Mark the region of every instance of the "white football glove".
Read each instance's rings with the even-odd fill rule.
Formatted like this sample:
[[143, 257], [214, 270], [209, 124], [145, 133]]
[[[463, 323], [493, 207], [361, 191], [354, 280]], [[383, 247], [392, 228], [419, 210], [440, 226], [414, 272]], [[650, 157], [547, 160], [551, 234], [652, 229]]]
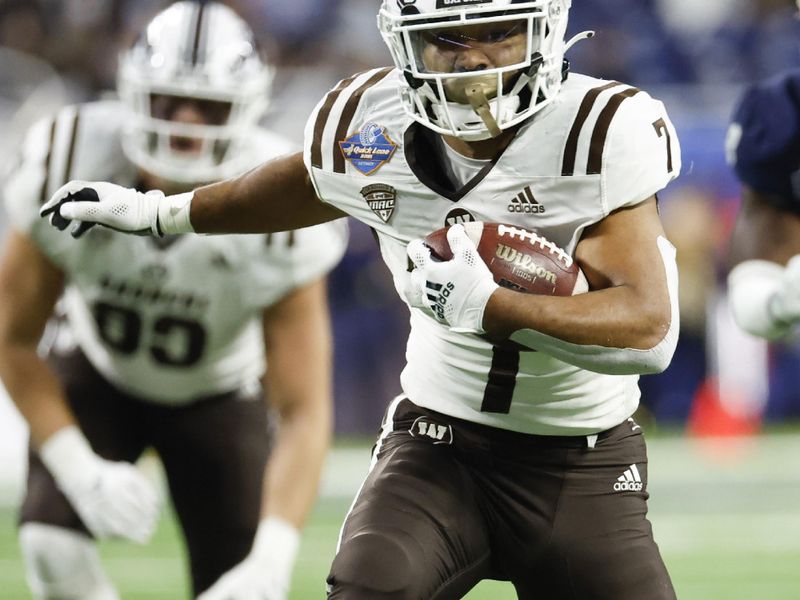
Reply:
[[71, 181], [60, 188], [40, 210], [40, 217], [50, 216], [50, 224], [63, 231], [74, 221], [70, 234], [77, 239], [97, 223], [118, 231], [140, 235], [151, 235], [160, 237], [168, 233], [181, 233], [193, 231], [188, 219], [189, 207], [193, 192], [165, 197], [160, 190], [153, 190], [146, 193], [105, 182]]
[[454, 258], [448, 261], [435, 261], [422, 240], [414, 240], [408, 246], [407, 253], [415, 267], [410, 276], [410, 282], [404, 292], [409, 305], [431, 312], [436, 319], [448, 325], [453, 332], [485, 334], [483, 326], [484, 311], [490, 297], [499, 286], [494, 282], [492, 274], [478, 253], [476, 247], [466, 233], [462, 225], [453, 225], [447, 232], [447, 238]]
[[60, 488], [90, 532], [98, 539], [123, 538], [142, 544], [148, 541], [155, 530], [159, 512], [159, 496], [147, 478], [131, 463], [108, 461], [95, 454], [83, 434], [74, 425], [55, 432], [40, 448], [40, 456]]
[[780, 286], [772, 296], [769, 303], [769, 311], [773, 318], [779, 323], [787, 325], [793, 325], [800, 321], [800, 255], [795, 255], [788, 262], [782, 274]]
[[276, 518], [266, 518], [259, 526], [251, 552], [244, 560], [226, 573], [210, 588], [198, 596], [197, 600], [286, 600], [288, 594], [294, 562], [299, 544], [299, 533], [290, 523]]

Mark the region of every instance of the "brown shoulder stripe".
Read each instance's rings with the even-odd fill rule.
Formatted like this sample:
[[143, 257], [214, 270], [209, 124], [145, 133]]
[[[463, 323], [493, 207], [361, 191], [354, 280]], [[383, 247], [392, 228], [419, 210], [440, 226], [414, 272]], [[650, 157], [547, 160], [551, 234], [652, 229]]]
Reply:
[[572, 176], [574, 173], [579, 136], [582, 128], [589, 115], [594, 104], [600, 94], [604, 91], [620, 84], [616, 80], [601, 86], [590, 90], [584, 97], [579, 108], [576, 118], [571, 129], [566, 143], [562, 167], [562, 176]]
[[57, 118], [54, 118], [51, 125], [47, 153], [45, 159], [43, 180], [40, 195], [40, 204], [44, 204], [48, 197], [48, 191], [53, 150], [57, 122]]
[[318, 112], [314, 127], [312, 144], [311, 149], [311, 163], [314, 168], [322, 168], [322, 138], [328, 118], [334, 104], [341, 92], [353, 82], [361, 73], [359, 73], [341, 81], [336, 87], [328, 93], [323, 104]]
[[70, 141], [68, 148], [68, 152], [65, 166], [63, 182], [61, 183], [66, 183], [72, 179], [71, 175], [77, 139], [77, 135], [80, 122], [80, 110], [77, 108], [73, 118]]
[[337, 127], [334, 139], [334, 172], [339, 173], [345, 173], [345, 159], [339, 146], [338, 142], [345, 139], [361, 98], [364, 92], [376, 84], [388, 75], [392, 70], [392, 68], [384, 68], [375, 73], [351, 95], [344, 108]]
[[604, 147], [608, 132], [613, 118], [620, 106], [624, 100], [637, 94], [641, 91], [636, 88], [629, 88], [612, 96], [608, 103], [601, 112], [594, 129], [591, 139], [589, 155], [587, 166], [587, 174], [601, 174], [602, 162]]

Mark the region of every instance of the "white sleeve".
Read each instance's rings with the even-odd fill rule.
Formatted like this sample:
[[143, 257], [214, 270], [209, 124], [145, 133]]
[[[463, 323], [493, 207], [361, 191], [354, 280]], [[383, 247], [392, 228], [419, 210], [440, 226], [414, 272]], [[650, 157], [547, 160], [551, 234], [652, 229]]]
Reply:
[[592, 345], [581, 345], [572, 343], [529, 329], [518, 330], [511, 335], [510, 339], [523, 345], [546, 353], [562, 361], [593, 372], [617, 375], [660, 373], [665, 370], [669, 364], [676, 348], [679, 331], [678, 274], [674, 247], [664, 236], [659, 236], [657, 242], [666, 273], [671, 312], [669, 329], [660, 342], [650, 349], [614, 348]]
[[10, 169], [7, 180], [2, 189], [3, 200], [11, 225], [29, 238], [56, 263], [63, 266], [68, 249], [74, 245], [74, 240], [65, 232], [61, 232], [50, 225], [48, 220], [39, 217], [39, 207], [49, 198], [47, 186], [53, 151], [52, 147], [55, 130], [54, 118], [48, 118], [38, 122], [30, 128], [21, 147], [18, 159]]
[[38, 213], [39, 207], [47, 198], [43, 196], [48, 192], [44, 189], [50, 145], [50, 134], [53, 123], [52, 118], [39, 121], [29, 130], [22, 145], [17, 162], [9, 171], [9, 177], [3, 189], [5, 206], [12, 225], [21, 232], [30, 234], [33, 227], [40, 219]]
[[622, 103], [617, 114], [611, 122], [605, 152], [602, 185], [603, 200], [608, 213], [622, 207], [635, 205], [654, 195], [679, 175], [681, 167], [681, 152], [677, 133], [662, 103], [652, 98], [644, 92], [639, 92]]

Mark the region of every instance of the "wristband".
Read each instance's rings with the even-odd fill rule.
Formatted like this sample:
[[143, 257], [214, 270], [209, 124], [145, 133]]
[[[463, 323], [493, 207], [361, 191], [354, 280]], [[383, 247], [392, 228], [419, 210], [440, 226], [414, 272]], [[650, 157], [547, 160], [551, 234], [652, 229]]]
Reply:
[[267, 517], [260, 522], [254, 540], [252, 554], [277, 577], [283, 579], [288, 585], [300, 543], [300, 533], [294, 525], [283, 519], [276, 517]]
[[77, 426], [73, 425], [62, 428], [50, 436], [40, 447], [39, 454], [46, 467], [60, 485], [78, 481], [88, 476], [95, 471], [95, 467], [98, 457], [91, 448], [88, 441]]
[[190, 206], [195, 192], [187, 192], [163, 197], [158, 204], [157, 221], [158, 234], [162, 235], [188, 233], [193, 233], [194, 229], [190, 221]]
[[784, 270], [783, 266], [771, 261], [752, 259], [739, 264], [731, 270], [728, 276], [728, 290], [729, 300], [734, 319], [741, 328], [750, 334], [768, 339], [777, 339], [785, 335], [791, 327], [776, 312], [774, 304], [777, 292], [781, 289]]

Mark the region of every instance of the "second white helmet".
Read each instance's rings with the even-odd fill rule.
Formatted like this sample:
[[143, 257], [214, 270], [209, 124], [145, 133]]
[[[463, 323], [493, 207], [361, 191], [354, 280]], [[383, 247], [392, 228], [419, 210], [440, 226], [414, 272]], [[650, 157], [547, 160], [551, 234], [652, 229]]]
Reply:
[[[132, 48], [121, 54], [118, 75], [118, 93], [133, 114], [123, 134], [123, 148], [129, 158], [140, 167], [160, 177], [176, 182], [199, 183], [232, 176], [249, 167], [245, 149], [248, 137], [266, 110], [273, 71], [261, 58], [251, 29], [233, 10], [219, 3], [180, 1], [160, 12], [148, 25]], [[211, 117], [204, 123], [182, 123], [169, 119], [158, 107], [165, 99], [194, 99], [210, 109]], [[201, 140], [202, 144], [198, 152], [187, 153], [174, 143], [176, 138]]]

